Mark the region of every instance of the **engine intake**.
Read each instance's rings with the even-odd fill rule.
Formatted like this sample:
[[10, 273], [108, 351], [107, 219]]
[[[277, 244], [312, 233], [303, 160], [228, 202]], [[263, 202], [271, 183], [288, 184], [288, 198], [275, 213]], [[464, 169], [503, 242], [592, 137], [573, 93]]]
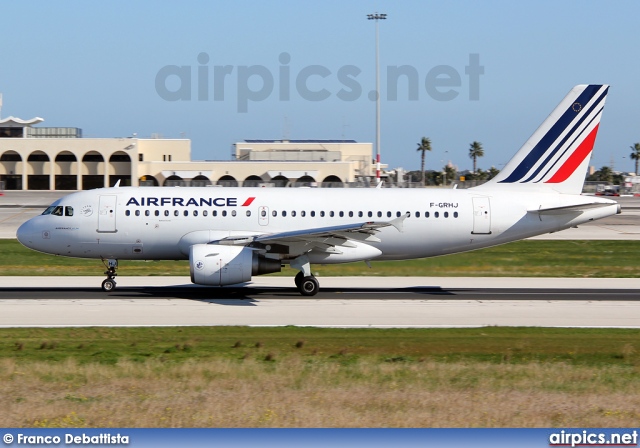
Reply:
[[196, 284], [216, 286], [230, 285], [249, 281], [253, 275], [258, 275], [281, 271], [281, 264], [279, 260], [266, 259], [257, 255], [251, 248], [210, 244], [196, 244], [189, 247], [189, 254], [191, 281]]

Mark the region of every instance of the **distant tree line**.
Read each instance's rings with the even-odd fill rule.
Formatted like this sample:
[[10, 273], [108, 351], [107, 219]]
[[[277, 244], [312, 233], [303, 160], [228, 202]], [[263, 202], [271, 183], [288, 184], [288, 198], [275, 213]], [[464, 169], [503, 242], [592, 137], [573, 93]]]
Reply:
[[455, 167], [448, 164], [440, 170], [425, 170], [425, 163], [426, 153], [432, 151], [432, 147], [431, 140], [427, 137], [422, 137], [416, 149], [420, 153], [421, 161], [421, 166], [420, 170], [406, 172], [405, 180], [414, 183], [419, 183], [423, 186], [428, 185], [449, 185], [454, 182], [458, 182], [463, 174], [465, 181], [469, 180], [484, 181], [491, 179], [499, 173], [499, 170], [493, 167], [485, 171], [477, 167], [477, 160], [484, 156], [484, 150], [481, 143], [477, 141], [471, 142], [468, 152], [469, 157], [473, 160], [473, 171], [469, 172], [458, 173]]

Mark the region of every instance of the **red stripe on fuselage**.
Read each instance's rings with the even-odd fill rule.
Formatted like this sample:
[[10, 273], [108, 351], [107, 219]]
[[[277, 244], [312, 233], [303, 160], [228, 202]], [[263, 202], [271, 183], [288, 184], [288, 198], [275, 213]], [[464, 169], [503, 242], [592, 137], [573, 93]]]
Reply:
[[255, 197], [250, 197], [241, 205], [244, 206], [242, 207], [251, 205], [251, 204], [255, 199]]
[[568, 179], [575, 171], [578, 167], [591, 152], [593, 148], [599, 124], [594, 127], [594, 128], [553, 176], [547, 181], [544, 183], [561, 183]]

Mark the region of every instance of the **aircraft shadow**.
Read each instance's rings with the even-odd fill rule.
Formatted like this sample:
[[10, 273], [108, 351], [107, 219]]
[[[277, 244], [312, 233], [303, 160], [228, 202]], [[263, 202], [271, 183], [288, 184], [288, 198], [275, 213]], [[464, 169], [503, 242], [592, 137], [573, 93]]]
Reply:
[[187, 285], [179, 286], [125, 287], [120, 287], [110, 292], [104, 292], [100, 288], [48, 287], [20, 287], [0, 288], [0, 297], [7, 299], [42, 300], [84, 300], [125, 299], [182, 299], [229, 306], [255, 306], [259, 300], [277, 299], [308, 300], [350, 300], [373, 299], [387, 300], [398, 299], [408, 299], [411, 295], [448, 296], [455, 296], [457, 293], [437, 287], [382, 288], [323, 288], [316, 296], [308, 297], [302, 296], [295, 287], [221, 287], [206, 287]]
[[322, 288], [316, 296], [308, 297], [302, 296], [295, 287], [261, 287], [255, 286], [207, 287], [195, 285], [179, 286], [119, 287], [108, 293], [103, 291], [98, 287], [86, 288], [33, 286], [0, 288], [0, 300], [95, 300], [116, 299], [123, 300], [152, 299], [180, 299], [227, 306], [256, 306], [260, 300], [338, 300], [345, 301], [368, 300], [474, 300], [478, 301], [497, 300], [552, 300], [575, 301], [579, 300], [608, 301], [640, 301], [640, 290], [573, 289], [523, 288], [496, 289], [492, 288], [443, 288], [436, 286], [417, 286], [402, 288], [368, 288], [364, 287], [344, 288]]

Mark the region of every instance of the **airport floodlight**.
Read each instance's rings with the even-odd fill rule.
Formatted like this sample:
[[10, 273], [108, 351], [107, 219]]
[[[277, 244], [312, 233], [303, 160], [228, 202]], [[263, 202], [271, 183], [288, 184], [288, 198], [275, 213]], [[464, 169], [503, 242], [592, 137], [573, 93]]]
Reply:
[[380, 168], [381, 164], [380, 157], [380, 96], [381, 98], [380, 89], [379, 58], [379, 38], [378, 21], [387, 19], [387, 14], [380, 14], [376, 13], [367, 15], [368, 20], [375, 20], [376, 25], [375, 32], [375, 49], [376, 79], [376, 87], [375, 91], [376, 99], [376, 183], [380, 184]]

